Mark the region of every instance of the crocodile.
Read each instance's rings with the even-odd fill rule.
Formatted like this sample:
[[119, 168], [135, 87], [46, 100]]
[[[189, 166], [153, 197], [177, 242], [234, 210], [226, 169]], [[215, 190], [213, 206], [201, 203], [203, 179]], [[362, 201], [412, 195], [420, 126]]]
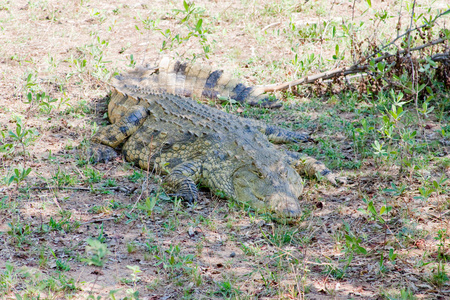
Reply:
[[136, 71], [123, 75], [122, 80], [132, 83], [137, 87], [157, 92], [196, 98], [221, 99], [231, 99], [242, 104], [245, 103], [252, 106], [258, 106], [274, 108], [280, 107], [281, 103], [275, 97], [264, 94], [265, 91], [264, 86], [247, 86], [238, 79], [232, 77], [231, 73], [220, 70], [213, 70], [212, 66], [204, 64], [195, 64], [178, 61], [166, 56], [156, 62], [156, 65], [144, 68], [137, 68]]
[[108, 106], [108, 114], [111, 124], [100, 128], [91, 140], [93, 157], [98, 161], [107, 161], [116, 156], [114, 149], [123, 144], [122, 152], [126, 160], [146, 170], [166, 174], [163, 181], [166, 191], [191, 203], [198, 199], [197, 184], [201, 183], [224, 197], [247, 203], [257, 211], [271, 212], [278, 216], [293, 218], [298, 217], [302, 211], [299, 199], [302, 193], [303, 181], [301, 175], [324, 177], [336, 185], [335, 176], [324, 164], [310, 157], [294, 152], [278, 149], [273, 143], [306, 142], [311, 140], [308, 135], [269, 125], [261, 121], [237, 116], [197, 102], [191, 98], [159, 91], [152, 86], [147, 89], [143, 87], [141, 78], [145, 77], [146, 69], [141, 69], [113, 78], [110, 102]]

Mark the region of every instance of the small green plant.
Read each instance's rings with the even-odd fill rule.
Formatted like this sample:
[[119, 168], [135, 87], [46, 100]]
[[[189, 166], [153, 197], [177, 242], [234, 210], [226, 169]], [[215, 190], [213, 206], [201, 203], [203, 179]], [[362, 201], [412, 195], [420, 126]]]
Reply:
[[350, 225], [346, 222], [344, 220], [344, 225], [346, 233], [345, 237], [345, 241], [346, 243], [343, 250], [345, 252], [351, 254], [355, 253], [365, 255], [367, 254], [367, 250], [363, 247], [360, 245], [362, 241], [362, 239], [356, 236], [355, 235], [351, 230]]
[[277, 226], [273, 228], [272, 232], [266, 233], [263, 231], [261, 231], [264, 237], [274, 245], [278, 247], [281, 247], [288, 244], [295, 242], [295, 236], [299, 229], [293, 228], [290, 226]]
[[108, 254], [107, 245], [101, 242], [97, 239], [93, 239], [89, 238], [87, 241], [86, 252], [86, 254], [91, 255], [87, 258], [82, 258], [81, 261], [85, 262], [89, 265], [93, 265], [96, 266], [101, 267], [104, 265], [106, 256]]
[[14, 144], [7, 141], [7, 136], [6, 132], [2, 131], [0, 131], [0, 155], [2, 152], [4, 157], [5, 157], [12, 154], [13, 153], [15, 148]]
[[[205, 10], [196, 6], [194, 2], [188, 2], [184, 0], [183, 3], [183, 9], [173, 9], [172, 11], [174, 19], [177, 19], [179, 24], [182, 24], [188, 33], [184, 35], [181, 33], [175, 33], [169, 28], [165, 30], [159, 27], [159, 19], [155, 20], [150, 18], [144, 19], [140, 18], [145, 29], [160, 32], [164, 37], [164, 39], [160, 51], [162, 52], [167, 50], [170, 51], [176, 50], [182, 44], [194, 37], [201, 45], [203, 51], [202, 56], [208, 58], [211, 49], [211, 45], [208, 40], [209, 29], [205, 28], [203, 24], [203, 20], [202, 16], [205, 12]], [[195, 60], [199, 55], [194, 53], [192, 60]], [[141, 30], [136, 24], [135, 28], [139, 31]], [[177, 56], [181, 56], [178, 52]]]
[[9, 137], [15, 142], [21, 145], [23, 150], [23, 155], [27, 156], [26, 149], [31, 143], [35, 141], [35, 140], [39, 134], [36, 129], [32, 128], [26, 128], [23, 124], [22, 118], [17, 116], [17, 117], [13, 119], [15, 120], [16, 124], [16, 128], [14, 131], [10, 130], [8, 132]]
[[324, 273], [333, 277], [337, 279], [341, 279], [345, 277], [346, 271], [351, 263], [353, 259], [353, 255], [349, 255], [346, 260], [340, 261], [345, 263], [344, 264], [341, 268], [341, 266], [336, 266], [330, 258], [329, 263], [328, 265], [327, 263]]
[[9, 230], [8, 228], [7, 233], [12, 239], [12, 243], [13, 242], [19, 247], [24, 243], [28, 244], [31, 242], [26, 237], [32, 233], [31, 225], [21, 222], [20, 219], [13, 219], [12, 221], [8, 223]]
[[5, 270], [0, 275], [0, 295], [4, 295], [9, 294], [16, 284], [17, 284], [18, 278], [21, 274], [20, 270], [15, 272], [13, 264], [8, 261], [7, 261], [5, 265]]
[[90, 208], [89, 208], [88, 212], [90, 213], [97, 214], [103, 213], [107, 213], [111, 212], [111, 205], [109, 204], [105, 204], [107, 205], [95, 205]]
[[127, 66], [131, 68], [134, 68], [136, 66], [136, 62], [132, 53], [128, 58], [129, 60], [129, 62]]
[[50, 217], [49, 224], [48, 226], [53, 230], [58, 230], [58, 231], [62, 230], [64, 224], [66, 224], [68, 223], [67, 219], [66, 221], [60, 220], [61, 221], [56, 221], [52, 218], [54, 217]]
[[107, 178], [107, 179], [103, 184], [104, 187], [116, 187], [117, 185], [116, 180], [112, 178]]
[[140, 205], [138, 205], [138, 209], [145, 211], [148, 216], [151, 216], [154, 210], [156, 205], [159, 198], [159, 196], [157, 193], [156, 195], [150, 196], [146, 198], [144, 204]]
[[449, 236], [446, 229], [440, 229], [439, 231], [438, 229], [437, 236], [433, 238], [437, 241], [438, 241], [438, 258], [441, 259], [446, 260], [446, 258], [447, 258], [445, 254], [446, 250], [445, 248], [446, 244], [446, 240]]
[[33, 91], [37, 91], [41, 90], [41, 88], [37, 82], [37, 72], [35, 71], [33, 72], [31, 72], [26, 76], [24, 88], [27, 92], [29, 90]]
[[107, 49], [109, 45], [109, 41], [103, 40], [98, 36], [94, 36], [93, 42], [91, 44], [87, 45], [80, 49], [82, 52], [86, 53], [91, 56], [92, 60], [92, 75], [97, 78], [101, 80], [108, 80], [112, 76], [117, 75], [117, 73], [109, 71], [106, 65], [112, 62], [104, 60], [105, 55]]
[[436, 269], [433, 269], [430, 280], [430, 282], [434, 285], [439, 288], [441, 288], [443, 287], [445, 283], [449, 281], [449, 278], [446, 272], [444, 263], [440, 262], [437, 266]]
[[385, 294], [386, 299], [391, 300], [413, 300], [417, 299], [413, 291], [412, 292], [409, 288], [407, 289], [402, 289], [400, 290], [400, 294], [394, 295]]
[[141, 278], [137, 275], [142, 272], [139, 267], [140, 266], [131, 266], [127, 265], [127, 268], [131, 270], [132, 271], [131, 275], [132, 281], [135, 285]]
[[69, 264], [65, 261], [57, 258], [57, 257], [55, 253], [51, 248], [50, 250], [51, 252], [54, 258], [55, 258], [56, 268], [61, 271], [69, 271], [71, 269]]
[[27, 95], [28, 102], [25, 102], [32, 104], [36, 103], [39, 107], [41, 112], [45, 114], [50, 114], [51, 112], [55, 107], [52, 103], [58, 102], [58, 99], [52, 97], [44, 92], [35, 93], [33, 92], [28, 92]]
[[260, 251], [261, 250], [257, 247], [250, 245], [246, 243], [241, 243], [240, 249], [241, 247], [241, 249], [246, 255], [251, 256], [256, 256]]
[[26, 168], [26, 169], [21, 165], [20, 165], [12, 170], [12, 174], [6, 176], [5, 181], [7, 185], [9, 185], [14, 182], [16, 183], [17, 189], [18, 189], [20, 183], [25, 180], [32, 170], [31, 168]]
[[372, 200], [370, 201], [369, 202], [366, 198], [362, 198], [363, 202], [366, 203], [367, 207], [364, 211], [364, 209], [358, 209], [358, 211], [359, 211], [370, 216], [372, 219], [377, 221], [383, 224], [386, 222], [382, 217], [383, 214], [387, 214], [393, 209], [391, 208], [393, 207], [384, 205], [381, 207], [379, 213], [376, 209]]
[[386, 273], [388, 269], [387, 268], [384, 263], [384, 256], [382, 252], [381, 254], [379, 264], [379, 272], [382, 273]]
[[413, 198], [422, 200], [427, 201], [428, 199], [434, 191], [434, 188], [432, 187], [419, 187], [418, 190], [420, 194], [420, 196], [416, 196]]
[[106, 238], [104, 232], [104, 228], [103, 221], [99, 227], [98, 225], [98, 235], [96, 239], [101, 243], [102, 243], [106, 242]]
[[128, 179], [133, 182], [137, 182], [143, 178], [144, 178], [144, 175], [142, 171], [133, 170], [133, 174], [128, 176]]
[[167, 249], [160, 255], [154, 255], [157, 260], [156, 266], [161, 266], [172, 274], [178, 271], [183, 271], [190, 270], [189, 265], [192, 265], [194, 256], [190, 254], [182, 255], [180, 250], [179, 245], [174, 246], [170, 245], [169, 249]]
[[131, 279], [125, 278], [121, 280], [123, 283], [128, 284], [133, 284], [133, 288], [130, 288], [126, 290], [126, 294], [130, 296], [125, 298], [127, 299], [139, 299], [139, 291], [136, 290], [136, 286], [137, 282], [139, 282], [141, 278], [137, 275], [142, 272], [139, 267], [140, 266], [133, 266], [127, 265], [127, 268], [131, 270], [132, 271], [131, 275]]
[[[403, 184], [399, 186], [397, 186], [393, 181], [391, 184], [391, 188], [389, 188], [383, 189], [384, 192], [389, 193], [395, 196], [401, 196], [405, 191], [407, 187], [407, 186]], [[380, 213], [381, 215], [381, 210]]]
[[83, 171], [84, 174], [87, 178], [87, 182], [90, 183], [97, 183], [101, 181], [103, 175], [97, 170], [87, 165]]
[[73, 174], [69, 173], [67, 173], [58, 166], [58, 168], [54, 175], [52, 177], [53, 180], [56, 185], [56, 186], [60, 187], [65, 186], [73, 186], [78, 182], [78, 178]]
[[135, 241], [131, 241], [126, 244], [127, 250], [128, 253], [131, 254], [136, 252], [137, 247], [137, 243]]
[[223, 281], [217, 282], [217, 285], [219, 289], [215, 294], [218, 294], [222, 296], [223, 297], [229, 298], [235, 296], [235, 297], [239, 295], [240, 294], [240, 290], [233, 286], [233, 285], [230, 281], [226, 280], [228, 281]]

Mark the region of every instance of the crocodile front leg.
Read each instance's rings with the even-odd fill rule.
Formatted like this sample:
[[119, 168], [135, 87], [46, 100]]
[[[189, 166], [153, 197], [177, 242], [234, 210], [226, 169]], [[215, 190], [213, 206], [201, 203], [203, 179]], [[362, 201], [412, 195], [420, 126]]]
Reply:
[[118, 156], [113, 149], [123, 142], [141, 126], [149, 114], [146, 108], [142, 106], [131, 106], [119, 121], [111, 125], [99, 129], [96, 134], [92, 137], [91, 142], [92, 142], [91, 147], [88, 152], [88, 156], [92, 158], [96, 162], [106, 162]]
[[303, 155], [299, 153], [290, 151], [286, 151], [286, 153], [290, 159], [290, 162], [292, 166], [300, 175], [304, 174], [309, 177], [315, 177], [320, 179], [320, 177], [324, 177], [331, 183], [336, 186], [339, 186], [336, 182], [336, 176], [323, 163], [313, 158], [306, 155]]
[[182, 198], [190, 203], [196, 202], [198, 198], [198, 190], [196, 184], [200, 178], [202, 172], [201, 161], [189, 161], [176, 166], [173, 170], [171, 170], [169, 175], [164, 180], [165, 185], [169, 192], [174, 192], [170, 195], [176, 196]]
[[306, 142], [310, 142], [314, 140], [307, 134], [303, 134], [279, 127], [267, 124], [258, 120], [249, 119], [245, 119], [245, 122], [252, 126], [256, 127], [262, 133], [267, 136], [268, 139], [273, 143], [277, 143], [277, 144], [293, 142], [295, 143]]

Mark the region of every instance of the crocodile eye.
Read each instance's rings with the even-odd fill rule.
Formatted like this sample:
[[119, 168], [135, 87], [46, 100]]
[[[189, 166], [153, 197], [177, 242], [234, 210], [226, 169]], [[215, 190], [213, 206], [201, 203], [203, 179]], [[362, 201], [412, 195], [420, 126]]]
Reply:
[[261, 172], [257, 170], [258, 171], [256, 171], [253, 173], [261, 179], [265, 178], [263, 174]]

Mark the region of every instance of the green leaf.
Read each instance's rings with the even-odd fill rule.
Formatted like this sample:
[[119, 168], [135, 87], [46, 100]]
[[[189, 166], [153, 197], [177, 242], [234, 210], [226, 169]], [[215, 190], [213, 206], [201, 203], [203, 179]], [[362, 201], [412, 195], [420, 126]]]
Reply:
[[372, 8], [371, 1], [371, 0], [366, 0], [366, 1], [370, 8], [371, 6]]
[[201, 32], [201, 30], [203, 19], [199, 19], [196, 25], [195, 31], [196, 30], [197, 32]]
[[365, 255], [367, 254], [367, 250], [361, 246], [358, 245], [357, 248], [359, 251], [361, 253]]
[[377, 213], [375, 208], [373, 204], [373, 201], [370, 201], [368, 204], [368, 209], [372, 214], [377, 215]]

